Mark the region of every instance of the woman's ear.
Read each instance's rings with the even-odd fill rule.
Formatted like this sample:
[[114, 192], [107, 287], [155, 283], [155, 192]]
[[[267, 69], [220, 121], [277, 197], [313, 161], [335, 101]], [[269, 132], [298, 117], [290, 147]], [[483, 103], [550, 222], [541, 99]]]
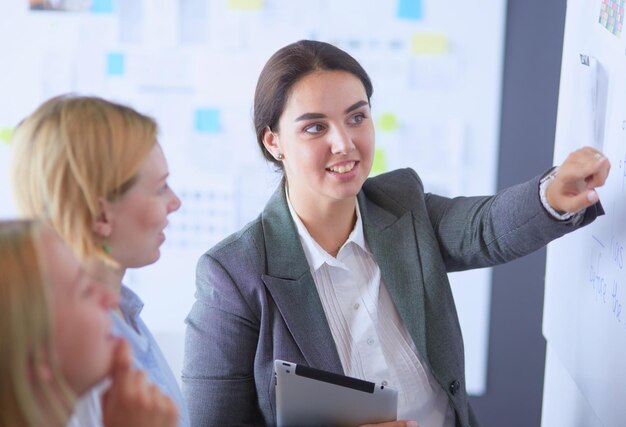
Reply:
[[263, 143], [267, 151], [275, 158], [277, 158], [279, 153], [282, 153], [279, 144], [279, 139], [278, 135], [273, 132], [269, 127], [264, 128], [263, 139]]
[[31, 357], [29, 357], [27, 369], [28, 369], [28, 378], [30, 383], [35, 383], [39, 381], [48, 382], [52, 381], [53, 377], [52, 370], [46, 357], [44, 360], [36, 361]]
[[111, 219], [112, 215], [110, 211], [109, 205], [109, 201], [101, 197], [98, 199], [99, 211], [98, 215], [95, 219], [92, 226], [92, 229], [99, 237], [104, 238], [109, 237], [112, 231], [112, 224]]

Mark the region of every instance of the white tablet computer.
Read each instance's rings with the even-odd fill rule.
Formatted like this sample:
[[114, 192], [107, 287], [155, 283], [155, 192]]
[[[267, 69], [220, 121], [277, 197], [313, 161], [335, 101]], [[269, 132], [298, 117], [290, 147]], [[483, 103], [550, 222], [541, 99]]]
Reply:
[[376, 423], [397, 420], [397, 391], [386, 386], [304, 366], [281, 360], [275, 360], [276, 400], [277, 426], [281, 427], [310, 425], [329, 426], [357, 426], [369, 423]]

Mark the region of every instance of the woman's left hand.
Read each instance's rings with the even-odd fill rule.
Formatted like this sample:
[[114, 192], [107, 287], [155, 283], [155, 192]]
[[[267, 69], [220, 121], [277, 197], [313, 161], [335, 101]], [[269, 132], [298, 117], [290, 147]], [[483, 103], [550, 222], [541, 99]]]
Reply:
[[546, 198], [551, 207], [561, 213], [569, 212], [574, 213], [584, 209], [598, 202], [599, 197], [595, 189], [604, 185], [610, 169], [610, 162], [601, 152], [591, 147], [584, 147], [571, 153], [559, 168], [555, 178], [546, 189]]

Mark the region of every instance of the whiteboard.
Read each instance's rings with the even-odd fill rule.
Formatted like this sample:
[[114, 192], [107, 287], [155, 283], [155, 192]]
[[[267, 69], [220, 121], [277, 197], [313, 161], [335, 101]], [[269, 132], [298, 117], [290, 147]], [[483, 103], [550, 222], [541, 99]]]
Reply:
[[569, 0], [567, 6], [554, 159], [555, 164], [561, 163], [567, 153], [582, 145], [592, 145], [602, 150], [612, 163], [612, 170], [605, 186], [598, 191], [606, 214], [587, 227], [548, 245], [543, 327], [549, 351], [544, 388], [544, 415], [541, 422], [546, 426], [623, 426], [626, 419], [626, 332], [626, 273], [624, 269], [626, 236], [626, 41], [622, 33], [624, 0]]
[[[327, 41], [347, 50], [363, 64], [373, 80], [372, 114], [377, 128], [374, 174], [401, 167], [414, 167], [423, 179], [426, 190], [444, 195], [493, 194], [496, 184], [506, 0], [484, 0], [478, 7], [471, 2], [428, 0], [57, 0], [58, 11], [29, 11], [27, 0], [0, 1], [0, 217], [15, 215], [8, 180], [10, 149], [6, 135], [24, 116], [49, 97], [70, 91], [97, 95], [129, 105], [156, 118], [161, 127], [159, 137], [169, 163], [171, 175], [170, 184], [182, 199], [182, 208], [171, 216], [160, 261], [149, 267], [127, 272], [125, 280], [146, 302], [142, 316], [161, 345], [176, 375], [182, 364], [184, 320], [194, 300], [196, 259], [207, 249], [257, 216], [280, 179], [265, 163], [257, 147], [251, 117], [251, 104], [257, 77], [266, 60], [278, 48], [304, 37]], [[491, 281], [491, 269], [450, 275], [465, 342], [466, 382], [470, 394], [481, 394], [485, 391]]]

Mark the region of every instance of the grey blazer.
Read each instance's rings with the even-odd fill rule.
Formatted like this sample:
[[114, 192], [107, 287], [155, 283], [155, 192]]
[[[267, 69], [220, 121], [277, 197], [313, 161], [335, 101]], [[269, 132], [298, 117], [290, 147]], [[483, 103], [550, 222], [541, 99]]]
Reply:
[[[196, 300], [188, 317], [182, 382], [193, 426], [275, 425], [275, 398], [272, 361], [277, 358], [343, 374], [341, 363], [281, 185], [258, 218], [205, 253], [198, 262]], [[465, 384], [463, 343], [447, 272], [495, 265], [526, 255], [568, 232], [588, 223], [604, 212], [599, 204], [588, 209], [581, 224], [555, 221], [542, 208], [538, 195], [538, 177], [526, 183], [506, 189], [491, 197], [461, 197], [452, 199], [424, 193], [421, 181], [413, 170], [405, 169], [368, 179], [358, 196], [366, 239], [378, 263], [389, 292], [418, 350], [447, 394], [456, 414], [457, 426], [477, 426], [469, 404]]]

